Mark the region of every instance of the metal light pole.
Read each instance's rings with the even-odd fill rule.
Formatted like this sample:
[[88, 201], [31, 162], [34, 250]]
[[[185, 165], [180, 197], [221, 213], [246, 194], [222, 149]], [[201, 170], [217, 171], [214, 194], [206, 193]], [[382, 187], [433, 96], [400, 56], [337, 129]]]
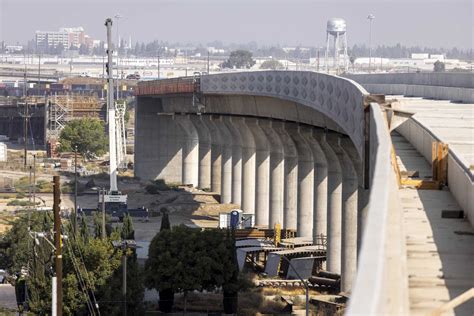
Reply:
[[60, 204], [61, 200], [60, 199], [60, 176], [53, 176], [53, 195], [54, 199], [53, 203], [54, 221], [54, 233], [55, 255], [55, 277], [57, 278], [56, 291], [56, 303], [57, 309], [56, 311], [58, 316], [62, 316], [62, 305], [63, 301], [62, 292], [62, 254], [61, 227]]
[[77, 232], [77, 149], [77, 144], [74, 148], [74, 220], [73, 227], [74, 233], [76, 236]]
[[127, 314], [127, 249], [135, 249], [138, 247], [134, 239], [128, 239], [126, 240], [116, 241], [112, 241], [112, 244], [115, 249], [120, 249], [122, 252], [122, 289], [123, 309], [123, 315], [126, 316]]
[[300, 280], [303, 284], [305, 288], [305, 315], [308, 316], [309, 316], [309, 290], [308, 281], [303, 279], [296, 270], [291, 263], [291, 262], [287, 257], [283, 256], [282, 257], [287, 263], [288, 261], [289, 266], [292, 268], [296, 275]]
[[367, 18], [369, 21], [369, 72], [371, 72], [371, 66], [372, 48], [371, 44], [372, 36], [372, 22], [375, 18], [376, 17], [372, 14], [369, 14], [367, 17]]
[[158, 52], [157, 61], [157, 78], [159, 81], [160, 77], [160, 55]]
[[119, 97], [119, 78], [120, 74], [119, 65], [119, 49], [120, 45], [119, 41], [120, 39], [118, 25], [118, 20], [122, 18], [123, 16], [120, 14], [118, 13], [114, 16], [117, 30], [117, 49], [116, 47], [117, 57], [117, 78], [116, 89], [117, 89], [116, 94], [116, 98], [118, 101]]

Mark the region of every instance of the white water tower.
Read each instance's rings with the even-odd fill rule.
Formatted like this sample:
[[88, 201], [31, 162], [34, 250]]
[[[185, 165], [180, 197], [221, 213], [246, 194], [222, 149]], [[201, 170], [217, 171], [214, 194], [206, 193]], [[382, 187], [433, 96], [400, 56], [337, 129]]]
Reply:
[[[330, 70], [329, 69], [329, 60], [331, 56], [333, 59], [332, 67], [338, 71], [342, 66], [346, 72], [348, 68], [347, 37], [346, 28], [346, 20], [339, 18], [330, 18], [327, 23], [326, 49], [325, 58], [325, 63], [326, 71]], [[330, 45], [331, 39], [333, 43], [331, 50]]]

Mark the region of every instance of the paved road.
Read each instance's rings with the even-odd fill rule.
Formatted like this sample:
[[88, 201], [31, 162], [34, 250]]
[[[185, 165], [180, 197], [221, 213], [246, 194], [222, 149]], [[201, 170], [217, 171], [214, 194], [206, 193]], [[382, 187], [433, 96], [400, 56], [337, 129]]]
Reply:
[[10, 309], [15, 310], [17, 309], [15, 292], [15, 288], [9, 284], [0, 284], [0, 305], [1, 307]]

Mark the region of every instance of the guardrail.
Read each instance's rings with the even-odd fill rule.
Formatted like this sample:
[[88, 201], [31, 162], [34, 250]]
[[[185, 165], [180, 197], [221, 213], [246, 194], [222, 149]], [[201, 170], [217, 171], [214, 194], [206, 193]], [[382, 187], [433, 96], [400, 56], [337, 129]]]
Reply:
[[390, 73], [386, 74], [354, 74], [346, 75], [346, 77], [352, 79], [361, 84], [371, 93], [376, 93], [398, 95], [412, 96], [437, 99], [451, 100], [457, 102], [470, 103], [474, 103], [474, 73]]
[[406, 263], [406, 254], [402, 218], [401, 205], [395, 173], [391, 161], [392, 144], [386, 120], [378, 104], [371, 103], [370, 108], [370, 180], [371, 188], [369, 199], [367, 215], [361, 250], [359, 257], [358, 271], [354, 285], [347, 315], [408, 315], [408, 283]]

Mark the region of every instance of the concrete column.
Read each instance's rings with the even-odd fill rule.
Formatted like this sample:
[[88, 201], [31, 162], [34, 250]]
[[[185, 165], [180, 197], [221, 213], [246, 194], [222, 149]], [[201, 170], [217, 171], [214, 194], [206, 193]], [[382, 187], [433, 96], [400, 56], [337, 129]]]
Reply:
[[270, 175], [270, 159], [269, 142], [265, 134], [259, 124], [259, 120], [246, 118], [245, 121], [249, 127], [254, 137], [256, 148], [256, 195], [255, 202], [256, 200], [255, 209], [255, 224], [258, 226], [269, 227], [269, 187], [270, 183], [269, 179]]
[[363, 232], [365, 228], [365, 219], [366, 213], [364, 212], [368, 203], [369, 190], [366, 190], [364, 184], [364, 165], [357, 151], [349, 137], [342, 137], [341, 142], [342, 146], [350, 158], [353, 164], [357, 174], [358, 180], [358, 196], [357, 231], [357, 254], [359, 255], [361, 247], [362, 241]]
[[314, 199], [313, 222], [313, 243], [317, 244], [322, 242], [321, 237], [327, 236], [327, 213], [328, 183], [328, 170], [326, 157], [320, 145], [313, 135], [313, 128], [302, 128], [302, 134], [310, 147], [313, 155], [314, 165]]
[[242, 210], [247, 213], [255, 213], [255, 193], [256, 171], [256, 150], [254, 136], [248, 127], [245, 123], [243, 118], [233, 118], [232, 122], [239, 131], [242, 139], [242, 182]]
[[181, 127], [185, 133], [185, 137], [183, 146], [182, 157], [182, 184], [190, 184], [195, 187], [199, 186], [198, 185], [199, 159], [199, 141], [198, 134], [193, 124], [188, 116], [181, 115], [177, 115], [176, 120]]
[[233, 122], [235, 118], [228, 116], [224, 117], [224, 122], [228, 128], [232, 138], [232, 199], [232, 203], [235, 204], [242, 205], [242, 138], [239, 129], [235, 126]]
[[283, 212], [283, 228], [296, 230], [297, 226], [297, 208], [298, 164], [298, 156], [296, 146], [291, 138], [285, 128], [286, 123], [278, 122], [274, 122], [273, 127], [275, 131], [279, 136], [284, 149], [284, 189]]
[[328, 198], [327, 203], [328, 207], [327, 222], [327, 270], [332, 272], [339, 273], [341, 272], [341, 252], [342, 202], [342, 173], [339, 161], [333, 150], [326, 140], [326, 134], [321, 132], [316, 131], [316, 134], [322, 149], [326, 157], [328, 165]]
[[269, 211], [269, 228], [273, 228], [277, 223], [281, 225], [283, 222], [284, 187], [284, 150], [282, 142], [276, 131], [274, 130], [272, 121], [268, 120], [261, 120], [260, 125], [269, 142], [270, 148], [270, 189], [269, 194], [270, 198]]
[[143, 180], [149, 180], [162, 179], [168, 182], [180, 183], [182, 180], [182, 150], [185, 134], [182, 129], [172, 116], [157, 115], [157, 109], [160, 105], [160, 100], [151, 98], [141, 98], [136, 110], [136, 122], [140, 127], [135, 138], [135, 160], [136, 164], [135, 175]]
[[314, 177], [314, 162], [312, 153], [310, 147], [301, 133], [301, 126], [287, 123], [288, 131], [294, 142], [298, 153], [298, 192], [297, 196], [298, 200], [297, 207], [297, 232], [298, 236], [312, 238], [313, 224], [313, 211], [314, 203], [313, 205]]
[[341, 291], [348, 292], [351, 290], [352, 282], [355, 276], [357, 267], [357, 193], [358, 184], [357, 173], [351, 160], [341, 145], [340, 137], [336, 135], [330, 135], [329, 142], [337, 156], [341, 165], [343, 178], [342, 199], [342, 242], [341, 246], [342, 250], [341, 261]]
[[226, 204], [231, 203], [232, 197], [232, 153], [233, 141], [230, 133], [227, 127], [222, 120], [222, 116], [219, 116], [214, 122], [221, 134], [222, 145], [221, 176], [221, 202]]
[[206, 126], [202, 121], [202, 116], [191, 115], [191, 120], [195, 127], [197, 131], [199, 139], [199, 164], [198, 187], [201, 189], [209, 189], [210, 191], [211, 185], [211, 139], [209, 131]]
[[221, 134], [215, 124], [215, 119], [213, 119], [209, 116], [205, 115], [207, 116], [203, 116], [203, 122], [205, 122], [208, 129], [210, 133], [211, 139], [211, 191], [221, 194], [221, 180], [222, 158], [222, 143]]

